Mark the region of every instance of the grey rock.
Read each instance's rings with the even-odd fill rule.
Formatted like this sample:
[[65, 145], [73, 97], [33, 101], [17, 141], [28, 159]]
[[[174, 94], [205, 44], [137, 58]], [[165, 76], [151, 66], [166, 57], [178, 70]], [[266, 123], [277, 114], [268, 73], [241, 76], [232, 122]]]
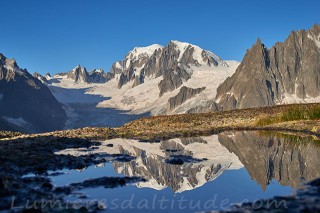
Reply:
[[189, 99], [194, 97], [196, 95], [200, 93], [204, 90], [205, 90], [205, 87], [193, 89], [194, 88], [189, 88], [185, 86], [183, 86], [180, 90], [178, 94], [176, 96], [169, 98], [168, 102], [169, 106], [169, 110], [172, 110], [176, 108], [182, 104]]
[[47, 79], [43, 76], [40, 74], [36, 72], [34, 74], [33, 72], [33, 77], [37, 78], [39, 80], [43, 83], [48, 83]]
[[61, 105], [54, 97], [48, 88], [37, 79], [35, 78], [25, 70], [20, 69], [14, 59], [9, 59], [1, 54], [0, 55], [0, 117], [4, 118], [9, 118], [14, 120], [26, 122], [27, 124], [18, 125], [8, 121], [13, 131], [36, 132], [40, 132], [51, 131], [63, 128], [66, 120], [66, 114]]
[[145, 66], [148, 62], [150, 58], [154, 59], [153, 54], [157, 55], [161, 48], [155, 50], [155, 52], [150, 56], [149, 54], [145, 53], [140, 53], [139, 55], [139, 51], [138, 48], [135, 48], [127, 54], [124, 60], [117, 62], [114, 63], [110, 71], [111, 72], [113, 77], [117, 74], [121, 74], [119, 79], [118, 86], [120, 88], [125, 84], [131, 81], [134, 81], [133, 86], [136, 86], [144, 82], [144, 76], [145, 78], [144, 72]]
[[307, 97], [313, 98], [319, 96], [320, 92], [320, 48], [319, 44], [320, 40], [320, 25], [315, 25], [309, 30], [293, 31], [283, 43], [278, 42], [272, 48], [268, 49], [262, 44], [260, 38], [252, 48], [248, 50], [242, 62], [237, 69], [233, 76], [227, 79], [217, 90], [216, 101], [222, 106], [223, 110], [234, 109], [269, 106], [275, 105], [277, 103], [281, 103], [286, 94], [295, 95], [299, 98], [303, 99]]
[[185, 81], [186, 81], [191, 78], [191, 74], [184, 69], [183, 67], [177, 66], [169, 70], [166, 70], [163, 75], [163, 79], [160, 82], [158, 86], [160, 91], [159, 96], [161, 97], [164, 93], [172, 91], [176, 89], [182, 85], [184, 80]]
[[144, 83], [144, 76], [142, 75], [138, 76], [135, 76], [133, 85], [131, 86], [134, 87], [143, 83]]
[[186, 111], [187, 114], [202, 113], [214, 112], [219, 111], [221, 110], [220, 106], [214, 101], [210, 100], [208, 101], [204, 101], [204, 103], [202, 103], [194, 107], [193, 107]]
[[[109, 71], [109, 72], [106, 73], [107, 77], [107, 81], [108, 81], [114, 78], [116, 74], [121, 74], [123, 70], [123, 68], [122, 61], [118, 62], [116, 62], [114, 63]], [[120, 67], [119, 69], [117, 65], [115, 64], [119, 63], [119, 67]]]
[[95, 69], [89, 72], [89, 82], [92, 83], [104, 83], [108, 81], [108, 77], [106, 73], [105, 73], [103, 69]]
[[86, 68], [82, 67], [79, 65], [72, 70], [67, 73], [67, 78], [72, 79], [76, 82], [74, 83], [85, 83], [89, 84], [90, 83], [89, 79], [89, 75], [86, 70]]
[[[145, 54], [141, 53], [137, 56], [137, 48], [136, 48], [128, 53], [124, 60], [114, 63], [110, 71], [110, 78], [114, 78], [118, 73], [119, 75], [118, 88], [120, 88], [125, 84], [132, 82], [132, 87], [134, 87], [144, 83], [146, 77], [151, 78], [149, 77], [156, 78], [162, 76], [163, 78], [158, 86], [160, 90], [159, 96], [162, 96], [164, 93], [172, 91], [180, 87], [182, 83], [190, 79], [192, 75], [192, 70], [189, 65], [197, 66], [204, 65], [213, 66], [217, 66], [220, 64], [223, 66], [228, 66], [225, 62], [210, 52], [201, 49], [195, 52], [195, 48], [200, 48], [193, 45], [176, 41], [170, 41], [168, 45], [164, 47], [155, 48], [152, 54]], [[199, 55], [196, 58], [194, 55], [195, 53]], [[185, 48], [181, 48], [181, 44], [185, 46]]]
[[118, 87], [119, 89], [128, 82], [127, 76], [125, 74], [121, 73], [120, 78], [119, 76]]

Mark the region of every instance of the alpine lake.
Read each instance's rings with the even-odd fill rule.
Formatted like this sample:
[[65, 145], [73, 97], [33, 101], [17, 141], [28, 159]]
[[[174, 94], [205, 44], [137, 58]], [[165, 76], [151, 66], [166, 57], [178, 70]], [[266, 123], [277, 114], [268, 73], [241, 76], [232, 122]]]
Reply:
[[208, 212], [218, 210], [226, 210], [232, 206], [249, 201], [255, 205], [258, 200], [271, 198], [275, 196], [289, 196], [305, 186], [307, 182], [320, 177], [320, 143], [309, 136], [298, 136], [286, 133], [253, 131], [231, 131], [209, 136], [171, 139], [151, 142], [127, 139], [113, 139], [102, 141], [91, 146], [58, 150], [54, 154], [60, 156], [70, 156], [81, 158], [93, 155], [97, 163], [86, 167], [75, 169], [64, 169], [52, 171], [47, 171], [43, 174], [37, 174], [31, 173], [23, 175], [21, 179], [40, 177], [47, 178], [54, 188], [63, 194], [64, 208], [72, 208], [76, 209], [89, 208], [94, 204], [99, 212]]

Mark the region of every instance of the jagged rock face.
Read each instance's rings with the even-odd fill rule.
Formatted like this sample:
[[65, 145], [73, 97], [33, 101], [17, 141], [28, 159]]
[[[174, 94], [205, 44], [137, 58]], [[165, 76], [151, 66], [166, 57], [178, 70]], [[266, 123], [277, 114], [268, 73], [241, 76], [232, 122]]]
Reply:
[[134, 81], [133, 86], [137, 85], [143, 82], [143, 79], [145, 75], [144, 73], [145, 67], [148, 62], [150, 58], [155, 59], [156, 55], [163, 47], [160, 45], [155, 44], [147, 47], [137, 47], [128, 53], [124, 60], [117, 62], [114, 63], [110, 71], [110, 77], [114, 78], [117, 74], [121, 74], [120, 75], [118, 86], [120, 88], [129, 82]]
[[75, 83], [85, 83], [89, 84], [90, 83], [89, 78], [89, 76], [86, 70], [86, 68], [82, 67], [79, 65], [76, 67], [71, 71], [67, 73], [67, 78], [71, 79], [75, 81]]
[[189, 109], [189, 110], [186, 111], [187, 114], [201, 113], [205, 113], [212, 112], [221, 111], [221, 107], [214, 101], [210, 100], [208, 101], [204, 101], [202, 105], [199, 105]]
[[265, 189], [274, 178], [283, 185], [288, 185], [296, 188], [301, 186], [301, 178], [305, 178], [306, 181], [310, 181], [320, 176], [320, 172], [319, 168], [320, 164], [319, 158], [320, 154], [320, 148], [318, 144], [311, 140], [305, 141], [306, 139], [293, 136], [287, 137], [283, 137], [265, 134], [263, 135], [258, 132], [226, 132], [219, 134], [219, 141], [231, 152], [237, 155], [239, 159], [246, 168], [252, 178], [254, 179]]
[[128, 80], [126, 76], [124, 75], [126, 74], [121, 73], [120, 78], [119, 76], [118, 87], [119, 89], [125, 84], [129, 81]]
[[133, 88], [145, 82], [145, 78], [156, 78], [162, 76], [164, 76], [158, 86], [160, 90], [159, 96], [162, 96], [164, 93], [172, 91], [180, 87], [184, 81], [186, 81], [192, 77], [192, 70], [190, 65], [197, 66], [205, 65], [208, 66], [229, 66], [224, 62], [211, 52], [203, 50], [197, 46], [186, 43], [175, 41], [171, 41], [167, 46], [163, 47], [159, 45], [152, 45], [148, 47], [136, 48], [128, 54], [124, 60], [119, 62], [114, 63], [110, 71], [110, 76], [114, 77], [119, 74], [118, 88], [120, 88], [124, 85], [130, 82]]
[[[66, 76], [68, 80], [69, 79], [75, 80], [73, 81], [76, 83], [84, 84], [97, 83], [104, 83], [111, 79], [112, 79], [113, 75], [112, 73], [105, 73], [103, 69], [94, 69], [88, 73], [85, 67], [82, 67], [79, 65], [72, 70], [66, 73], [59, 73], [55, 76], [63, 77]], [[50, 76], [46, 76], [47, 79], [51, 78]]]
[[177, 67], [174, 68], [166, 71], [163, 76], [163, 80], [161, 80], [158, 86], [160, 91], [159, 96], [161, 97], [164, 93], [172, 91], [176, 89], [182, 85], [184, 80], [185, 81], [186, 81], [191, 78], [191, 74], [189, 73], [182, 67], [177, 66]]
[[43, 83], [48, 83], [48, 81], [45, 77], [40, 74], [36, 72], [34, 74], [33, 72], [33, 77], [38, 79], [39, 80]]
[[90, 72], [89, 73], [89, 82], [92, 83], [103, 83], [107, 82], [108, 78], [107, 74], [102, 70], [104, 69], [95, 69]]
[[169, 107], [169, 111], [170, 110], [174, 109], [182, 104], [189, 99], [193, 97], [201, 92], [205, 89], [205, 87], [193, 89], [194, 88], [189, 88], [185, 86], [182, 86], [178, 94], [176, 96], [172, 97], [168, 100]]
[[8, 122], [14, 131], [37, 132], [51, 131], [63, 128], [66, 120], [66, 114], [62, 107], [53, 96], [49, 89], [25, 70], [20, 69], [13, 59], [8, 59], [0, 53], [0, 117]]
[[192, 70], [189, 65], [198, 66], [204, 65], [209, 66], [219, 66], [217, 65], [225, 66], [229, 66], [218, 57], [209, 51], [205, 51], [197, 46], [186, 43], [176, 41], [172, 41], [164, 48], [160, 57], [160, 72], [159, 74], [163, 76], [163, 80], [159, 84], [160, 93], [159, 96], [162, 96], [164, 93], [172, 91], [176, 89], [182, 85], [183, 81], [187, 81], [191, 78], [192, 74]]
[[17, 73], [22, 74], [26, 71], [18, 69], [17, 70], [17, 65], [15, 60], [13, 59], [8, 59], [3, 55], [0, 52], [0, 80], [6, 80], [7, 82], [13, 80], [14, 80], [15, 77]]
[[253, 47], [248, 50], [242, 62], [237, 69], [233, 76], [229, 78], [218, 88], [216, 98], [217, 102], [221, 105], [224, 110], [239, 108], [244, 108], [268, 106], [274, 105], [279, 103], [294, 102], [300, 102], [307, 98], [314, 98], [319, 96], [320, 90], [320, 26], [316, 25], [307, 31], [303, 30], [292, 32], [284, 43], [277, 43], [270, 49], [265, 48], [259, 39]]

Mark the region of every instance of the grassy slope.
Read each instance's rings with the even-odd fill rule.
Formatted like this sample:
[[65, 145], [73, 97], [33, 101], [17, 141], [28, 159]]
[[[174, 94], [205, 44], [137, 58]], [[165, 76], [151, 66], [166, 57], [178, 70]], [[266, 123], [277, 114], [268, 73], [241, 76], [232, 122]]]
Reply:
[[[220, 132], [224, 130], [241, 129], [245, 130], [248, 129], [272, 129], [292, 131], [299, 131], [313, 133], [318, 133], [318, 127], [320, 127], [319, 117], [299, 117], [289, 116], [293, 111], [293, 115], [296, 111], [303, 112], [308, 115], [312, 112], [317, 111], [319, 116], [320, 108], [320, 104], [297, 104], [293, 105], [284, 105], [271, 107], [257, 108], [210, 113], [164, 116], [159, 116], [140, 119], [126, 124], [122, 127], [116, 129], [118, 133], [124, 136], [135, 137], [147, 137], [150, 135], [161, 138], [170, 135], [186, 136], [196, 134], [210, 134]], [[270, 118], [275, 118], [273, 121], [266, 124], [260, 121]]]
[[298, 131], [316, 135], [320, 135], [320, 104], [297, 104], [293, 105], [286, 105], [270, 107], [257, 108], [219, 112], [196, 114], [171, 115], [167, 116], [158, 116], [139, 119], [128, 123], [121, 127], [117, 128], [86, 128], [33, 135], [25, 135], [17, 137], [32, 137], [41, 135], [60, 136], [74, 138], [80, 138], [97, 139], [121, 137], [129, 138], [150, 139], [155, 139], [197, 135], [217, 133], [226, 130], [242, 130], [259, 129], [270, 130], [293, 131]]

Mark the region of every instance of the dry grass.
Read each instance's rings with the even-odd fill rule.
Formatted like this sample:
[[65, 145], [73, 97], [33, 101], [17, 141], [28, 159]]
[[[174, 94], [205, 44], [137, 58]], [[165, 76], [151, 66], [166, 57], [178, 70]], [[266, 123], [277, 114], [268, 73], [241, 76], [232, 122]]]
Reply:
[[320, 105], [318, 104], [312, 104], [310, 105], [293, 105], [289, 108], [288, 109], [283, 111], [279, 114], [274, 116], [269, 116], [258, 119], [257, 123], [255, 124], [258, 126], [264, 126], [272, 124], [280, 123], [284, 122], [302, 120], [316, 120], [320, 119]]
[[0, 139], [7, 138], [9, 138], [18, 136], [22, 135], [22, 133], [16, 132], [4, 131], [0, 131]]
[[257, 108], [219, 112], [195, 114], [169, 115], [167, 116], [157, 116], [139, 119], [128, 123], [118, 128], [85, 128], [32, 135], [26, 135], [18, 136], [18, 138], [45, 136], [50, 136], [74, 138], [95, 139], [103, 139], [120, 137], [142, 139], [157, 139], [215, 134], [227, 130], [277, 130], [298, 132], [297, 131], [315, 135], [320, 135], [320, 123], [318, 119], [320, 112], [320, 104], [298, 104], [294, 105], [284, 105], [271, 107]]
[[[125, 137], [144, 137], [148, 138], [150, 136], [160, 138], [173, 135], [178, 136], [185, 136], [197, 134], [209, 134], [216, 133], [227, 130], [263, 129], [277, 129], [294, 131], [298, 128], [300, 129], [297, 131], [306, 131], [311, 132], [311, 129], [317, 128], [319, 125], [318, 120], [314, 120], [310, 122], [299, 123], [299, 127], [292, 125], [289, 121], [296, 120], [307, 120], [305, 119], [294, 118], [291, 114], [298, 111], [301, 112], [307, 112], [305, 118], [315, 118], [320, 107], [320, 104], [298, 104], [294, 105], [285, 105], [270, 107], [246, 109], [242, 110], [235, 110], [222, 112], [195, 114], [178, 115], [162, 116], [158, 116], [136, 120], [126, 124], [121, 127], [116, 129], [116, 131]], [[276, 120], [280, 117], [283, 120]], [[278, 124], [275, 126], [272, 124]]]

